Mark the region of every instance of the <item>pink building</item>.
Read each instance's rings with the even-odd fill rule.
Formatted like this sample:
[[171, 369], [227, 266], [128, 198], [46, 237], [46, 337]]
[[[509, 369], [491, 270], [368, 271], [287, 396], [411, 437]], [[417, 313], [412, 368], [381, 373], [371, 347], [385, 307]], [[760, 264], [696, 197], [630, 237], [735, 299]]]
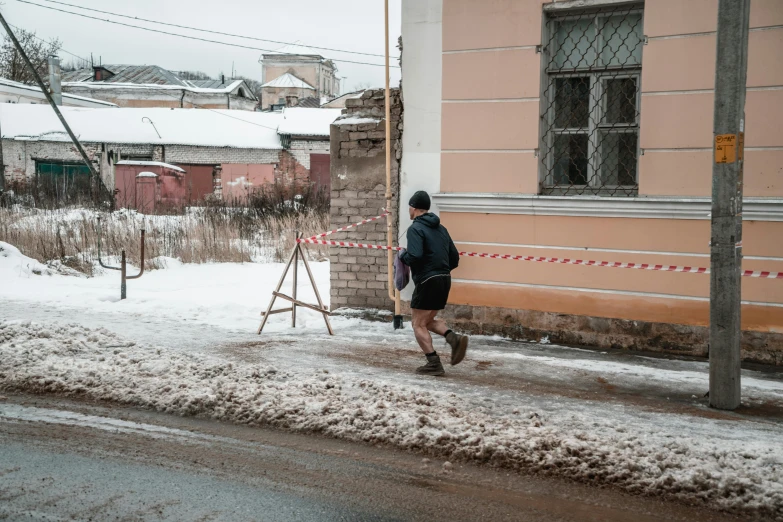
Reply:
[[[436, 208], [461, 250], [530, 256], [709, 267], [710, 215], [717, 10], [718, 0], [570, 1], [516, 0], [403, 0], [405, 123], [401, 177], [403, 202], [418, 188], [432, 191]], [[547, 335], [559, 342], [706, 354], [709, 312], [709, 275], [605, 268], [567, 264], [463, 258], [453, 283], [451, 317], [473, 331], [500, 331], [523, 338]], [[783, 24], [783, 1], [755, 0], [751, 3], [744, 181], [744, 269], [783, 271]], [[783, 365], [783, 280], [743, 278], [743, 356]], [[400, 216], [400, 229], [408, 225], [405, 211]]]

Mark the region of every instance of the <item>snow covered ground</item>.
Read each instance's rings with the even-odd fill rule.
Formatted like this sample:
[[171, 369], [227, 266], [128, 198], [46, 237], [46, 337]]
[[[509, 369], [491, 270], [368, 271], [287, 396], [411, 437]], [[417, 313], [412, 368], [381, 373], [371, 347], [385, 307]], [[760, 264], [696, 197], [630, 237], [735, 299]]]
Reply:
[[[119, 274], [109, 272], [90, 279], [66, 274], [26, 258], [8, 244], [0, 245], [0, 387], [40, 392], [78, 394], [180, 414], [201, 415], [238, 423], [265, 424], [373, 443], [384, 443], [449, 458], [477, 461], [513, 469], [557, 474], [597, 484], [610, 484], [631, 492], [672, 497], [752, 516], [783, 519], [783, 417], [783, 374], [745, 371], [743, 375], [744, 410], [737, 413], [717, 412], [706, 407], [707, 365], [701, 361], [678, 361], [545, 345], [509, 342], [498, 338], [473, 338], [467, 359], [440, 379], [417, 376], [411, 370], [423, 361], [409, 329], [393, 332], [391, 325], [342, 316], [333, 317], [336, 336], [328, 337], [320, 314], [300, 309], [297, 329], [291, 328], [289, 314], [273, 315], [262, 337], [254, 333], [283, 267], [279, 264], [182, 265], [173, 260], [167, 269], [148, 272], [141, 279], [128, 282], [128, 300], [119, 301]], [[328, 299], [328, 263], [312, 263], [322, 297]], [[302, 274], [299, 297], [315, 303]]]

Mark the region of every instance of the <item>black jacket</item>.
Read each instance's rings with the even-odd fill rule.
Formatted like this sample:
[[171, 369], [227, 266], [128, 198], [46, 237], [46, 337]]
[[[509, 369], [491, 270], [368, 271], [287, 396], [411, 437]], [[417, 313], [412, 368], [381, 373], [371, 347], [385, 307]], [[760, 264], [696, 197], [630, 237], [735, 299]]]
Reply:
[[412, 278], [415, 284], [420, 284], [433, 276], [447, 275], [459, 265], [459, 253], [445, 227], [441, 225], [439, 217], [432, 213], [428, 213], [416, 218], [407, 231], [407, 250], [400, 255], [400, 259], [411, 268]]

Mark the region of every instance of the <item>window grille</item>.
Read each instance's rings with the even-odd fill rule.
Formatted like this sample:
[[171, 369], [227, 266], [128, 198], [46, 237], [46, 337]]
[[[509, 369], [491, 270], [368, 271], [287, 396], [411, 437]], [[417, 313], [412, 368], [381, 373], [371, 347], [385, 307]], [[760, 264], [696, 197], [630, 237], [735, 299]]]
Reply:
[[644, 39], [641, 6], [624, 5], [577, 13], [571, 12], [549, 16], [547, 23], [548, 39], [542, 49], [546, 65], [546, 83], [542, 96], [542, 193], [551, 195], [635, 196], [638, 192], [638, 170], [641, 58]]

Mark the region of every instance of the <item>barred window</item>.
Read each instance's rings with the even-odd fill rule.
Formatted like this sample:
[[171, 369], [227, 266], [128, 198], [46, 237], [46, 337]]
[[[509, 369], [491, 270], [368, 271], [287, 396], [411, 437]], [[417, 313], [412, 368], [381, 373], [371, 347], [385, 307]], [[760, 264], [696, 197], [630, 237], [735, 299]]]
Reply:
[[546, 64], [546, 85], [542, 94], [542, 144], [543, 194], [564, 195], [632, 196], [638, 194], [639, 94], [643, 37], [642, 11], [640, 6], [626, 4], [587, 12], [551, 15], [547, 21], [548, 39], [542, 50]]

